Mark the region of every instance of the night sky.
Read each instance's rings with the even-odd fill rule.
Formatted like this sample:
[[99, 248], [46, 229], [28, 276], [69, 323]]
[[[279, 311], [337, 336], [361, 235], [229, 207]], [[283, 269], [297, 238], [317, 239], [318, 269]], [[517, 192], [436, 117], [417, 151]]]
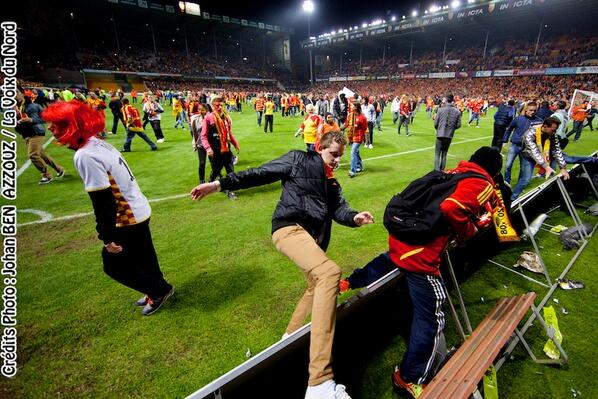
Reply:
[[[426, 7], [433, 4], [431, 0], [429, 4], [416, 1], [405, 1], [397, 0], [393, 1], [383, 0], [368, 1], [364, 0], [359, 1], [353, 0], [313, 0], [315, 4], [315, 9], [311, 17], [311, 32], [312, 36], [340, 28], [345, 28], [378, 19], [390, 19], [393, 14], [399, 18], [403, 14], [407, 15], [420, 4]], [[279, 1], [268, 0], [255, 2], [251, 1], [235, 2], [232, 8], [229, 2], [219, 1], [199, 2], [202, 11], [233, 17], [255, 20], [259, 22], [271, 23], [296, 28], [298, 35], [306, 35], [307, 27], [307, 18], [302, 9], [303, 0]], [[438, 4], [446, 4], [446, 2], [438, 2]]]

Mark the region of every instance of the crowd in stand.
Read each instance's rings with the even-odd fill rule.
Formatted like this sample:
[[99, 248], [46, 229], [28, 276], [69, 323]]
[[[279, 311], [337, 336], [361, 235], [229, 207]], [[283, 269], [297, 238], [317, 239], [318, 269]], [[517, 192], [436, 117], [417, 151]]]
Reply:
[[145, 80], [144, 82], [147, 88], [152, 91], [160, 90], [193, 91], [193, 92], [202, 91], [208, 89], [217, 89], [229, 92], [260, 92], [262, 91], [273, 92], [280, 90], [275, 84], [267, 83], [261, 83], [257, 82], [253, 83], [248, 82], [238, 83], [229, 83], [209, 81], [200, 81], [196, 82], [182, 79], [154, 79], [152, 80]]
[[445, 93], [450, 92], [457, 96], [466, 97], [485, 97], [491, 102], [501, 98], [544, 98], [554, 101], [565, 98], [571, 98], [575, 89], [597, 91], [598, 81], [597, 75], [575, 75], [573, 76], [531, 76], [509, 77], [471, 78], [437, 79], [408, 79], [394, 80], [390, 79], [342, 82], [331, 82], [319, 83], [313, 86], [308, 90], [319, 95], [329, 94], [333, 95], [345, 87], [360, 93], [379, 95], [384, 95], [391, 97], [404, 94], [415, 97], [436, 96], [441, 96]]
[[432, 72], [459, 72], [504, 69], [531, 69], [568, 66], [578, 66], [585, 61], [598, 59], [598, 37], [581, 37], [565, 35], [541, 41], [536, 52], [536, 40], [520, 38], [489, 46], [484, 58], [484, 47], [479, 45], [463, 46], [458, 46], [443, 53], [442, 49], [435, 51], [419, 51], [415, 49], [410, 65], [409, 51], [404, 52], [400, 55], [387, 55], [384, 59], [379, 55], [373, 59], [362, 59], [361, 63], [352, 57], [350, 63], [346, 58], [340, 66], [340, 60], [336, 57], [331, 57], [331, 62], [328, 68], [323, 71], [324, 76], [344, 75], [357, 76], [363, 75], [376, 76]]

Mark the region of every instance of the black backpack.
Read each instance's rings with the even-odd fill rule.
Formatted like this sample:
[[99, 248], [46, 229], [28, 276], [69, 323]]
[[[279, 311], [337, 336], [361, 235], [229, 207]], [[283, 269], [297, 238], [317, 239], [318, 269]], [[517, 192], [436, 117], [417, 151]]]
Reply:
[[423, 245], [428, 243], [438, 236], [448, 232], [448, 223], [444, 218], [440, 209], [441, 202], [454, 192], [459, 181], [473, 177], [489, 180], [481, 174], [472, 172], [457, 173], [453, 174], [440, 171], [433, 171], [412, 182], [403, 191], [392, 198], [386, 208], [384, 215], [384, 225], [389, 233], [397, 239], [411, 245]]

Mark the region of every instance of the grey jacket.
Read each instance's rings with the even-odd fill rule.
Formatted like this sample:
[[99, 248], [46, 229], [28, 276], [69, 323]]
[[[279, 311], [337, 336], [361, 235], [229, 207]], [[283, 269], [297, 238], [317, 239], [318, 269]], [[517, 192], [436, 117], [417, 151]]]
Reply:
[[[524, 135], [522, 142], [522, 154], [527, 158], [535, 161], [536, 163], [544, 168], [550, 164], [543, 158], [542, 151], [538, 146], [536, 139], [536, 130], [539, 125], [532, 125]], [[555, 160], [561, 169], [566, 169], [566, 163], [560, 147], [558, 135], [554, 134], [547, 138], [550, 142], [550, 147], [549, 151], [551, 160]]]
[[437, 138], [452, 138], [455, 131], [461, 127], [461, 114], [460, 112], [453, 103], [447, 103], [439, 108], [437, 112], [435, 121], [434, 122], [434, 126], [437, 132], [436, 135]]
[[25, 112], [30, 119], [31, 117], [33, 125], [32, 125], [35, 135], [41, 136], [45, 136], [45, 128], [44, 126], [45, 122], [41, 116], [43, 109], [38, 103], [32, 102], [25, 107]]
[[569, 120], [569, 115], [568, 115], [566, 110], [562, 109], [558, 109], [550, 116], [554, 116], [558, 118], [561, 122], [557, 131], [556, 134], [559, 138], [559, 139], [563, 139], [566, 138], [566, 133], [568, 128]]

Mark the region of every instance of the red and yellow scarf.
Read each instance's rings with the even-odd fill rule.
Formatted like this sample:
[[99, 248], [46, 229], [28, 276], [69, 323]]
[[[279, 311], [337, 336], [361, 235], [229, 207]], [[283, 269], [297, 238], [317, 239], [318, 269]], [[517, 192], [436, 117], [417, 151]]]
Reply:
[[220, 149], [221, 153], [229, 152], [229, 145], [228, 147], [229, 139], [229, 130], [228, 126], [221, 116], [215, 112], [213, 113], [214, 119], [214, 123], [217, 130], [220, 142]]

